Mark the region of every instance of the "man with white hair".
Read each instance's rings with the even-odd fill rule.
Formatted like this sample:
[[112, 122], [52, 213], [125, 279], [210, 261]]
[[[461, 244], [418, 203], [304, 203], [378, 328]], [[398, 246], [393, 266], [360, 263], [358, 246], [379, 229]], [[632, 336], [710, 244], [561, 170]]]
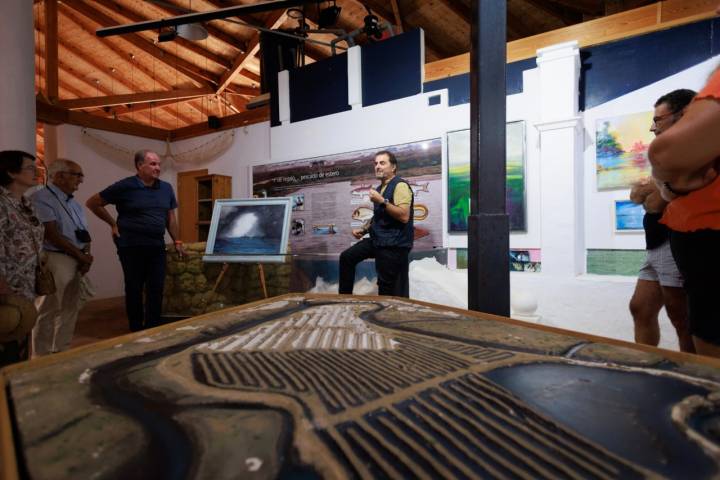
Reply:
[[43, 250], [47, 258], [47, 264], [54, 277], [56, 289], [55, 293], [45, 296], [41, 301], [37, 322], [32, 332], [33, 355], [37, 356], [68, 350], [73, 336], [78, 314], [90, 295], [91, 288], [85, 275], [89, 270], [94, 258], [90, 254], [90, 237], [88, 230], [86, 217], [82, 207], [73, 197], [84, 177], [81, 166], [74, 161], [63, 159], [57, 159], [48, 166], [48, 176], [50, 181], [46, 187], [34, 193], [31, 197], [40, 221], [44, 223], [45, 231]]

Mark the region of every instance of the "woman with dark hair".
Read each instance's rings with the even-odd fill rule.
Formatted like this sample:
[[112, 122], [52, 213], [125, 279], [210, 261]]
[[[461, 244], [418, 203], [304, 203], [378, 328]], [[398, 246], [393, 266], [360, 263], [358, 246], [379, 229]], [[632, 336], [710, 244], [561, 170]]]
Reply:
[[[31, 202], [23, 195], [28, 189], [36, 184], [36, 168], [34, 156], [23, 151], [0, 151], [0, 260], [0, 294], [16, 294], [31, 301], [35, 299], [35, 274], [44, 232], [42, 224], [38, 219]], [[0, 363], [28, 358], [28, 343], [26, 338], [20, 341], [0, 344]]]

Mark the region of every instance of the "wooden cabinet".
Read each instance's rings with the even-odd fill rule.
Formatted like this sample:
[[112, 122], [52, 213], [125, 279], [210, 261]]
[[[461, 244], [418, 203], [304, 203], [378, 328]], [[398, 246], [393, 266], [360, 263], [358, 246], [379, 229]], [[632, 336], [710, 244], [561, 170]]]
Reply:
[[186, 174], [181, 177], [178, 173], [179, 220], [180, 226], [180, 238], [185, 242], [193, 242], [206, 241], [208, 236], [214, 203], [218, 199], [232, 198], [232, 177], [223, 175], [209, 174], [190, 175]]

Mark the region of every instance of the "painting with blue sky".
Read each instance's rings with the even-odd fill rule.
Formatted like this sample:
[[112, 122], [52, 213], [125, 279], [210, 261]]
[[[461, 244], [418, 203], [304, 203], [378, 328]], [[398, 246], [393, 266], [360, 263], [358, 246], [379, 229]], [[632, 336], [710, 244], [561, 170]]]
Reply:
[[626, 231], [643, 230], [643, 219], [645, 211], [641, 204], [636, 204], [628, 200], [616, 200], [614, 204], [615, 208], [615, 227], [616, 231]]

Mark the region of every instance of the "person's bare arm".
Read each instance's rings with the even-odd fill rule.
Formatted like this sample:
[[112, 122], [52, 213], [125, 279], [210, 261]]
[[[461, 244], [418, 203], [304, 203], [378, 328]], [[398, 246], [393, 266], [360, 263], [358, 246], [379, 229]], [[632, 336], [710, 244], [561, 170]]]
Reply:
[[119, 237], [119, 231], [115, 220], [105, 207], [108, 203], [98, 194], [95, 194], [86, 201], [86, 206], [99, 218], [110, 226], [113, 237]]
[[703, 99], [691, 103], [683, 117], [674, 125], [653, 140], [649, 148], [648, 155], [653, 168], [653, 176], [662, 183], [668, 182], [675, 191], [686, 192], [701, 188], [711, 182], [717, 175], [714, 168], [714, 162], [720, 155], [720, 102], [714, 99]]
[[55, 221], [44, 222], [45, 231], [44, 232], [45, 240], [59, 248], [64, 252], [73, 257], [81, 264], [87, 264], [88, 266], [93, 262], [93, 257], [75, 246], [74, 244], [61, 234]]
[[410, 209], [409, 205], [395, 205], [389, 202], [386, 206], [386, 210], [389, 215], [395, 219], [403, 223], [408, 223], [410, 216]]
[[177, 252], [180, 256], [184, 256], [185, 252], [182, 244], [179, 239], [179, 227], [175, 211], [176, 210], [172, 209], [168, 211], [167, 218], [167, 230], [174, 242], [175, 248]]
[[[410, 216], [410, 209], [409, 205], [395, 205], [391, 203], [387, 203], [385, 206], [387, 213], [393, 218], [403, 223], [408, 223]], [[381, 194], [376, 191], [371, 189], [369, 195], [371, 202], [380, 204], [384, 202], [384, 198]]]
[[657, 187], [650, 177], [642, 180], [638, 182], [633, 185], [630, 194], [630, 199], [633, 203], [637, 204], [641, 204], [645, 202], [646, 198], [652, 193], [657, 191]]
[[646, 212], [651, 213], [662, 213], [667, 205], [668, 203], [661, 195], [660, 190], [659, 192], [656, 188], [652, 193], [647, 196], [643, 202], [643, 206]]

